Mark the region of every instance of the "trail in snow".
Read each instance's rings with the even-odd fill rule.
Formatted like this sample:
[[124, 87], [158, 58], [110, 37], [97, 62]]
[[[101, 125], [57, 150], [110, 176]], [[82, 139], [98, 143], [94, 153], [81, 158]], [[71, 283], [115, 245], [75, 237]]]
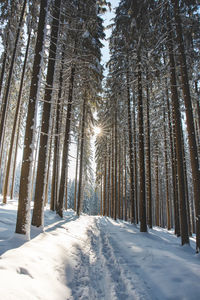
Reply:
[[1, 280], [0, 291], [0, 300], [25, 300], [29, 299], [54, 300], [167, 300], [198, 300], [200, 293], [200, 256], [195, 254], [195, 243], [191, 240], [191, 246], [180, 247], [180, 241], [172, 233], [160, 228], [156, 228], [148, 233], [140, 233], [136, 226], [122, 221], [114, 221], [110, 218], [83, 216], [79, 218], [71, 211], [65, 213], [64, 219], [60, 219], [56, 214], [47, 210], [45, 212], [45, 233], [32, 228], [32, 240], [25, 242], [17, 235], [13, 235], [16, 215], [16, 202], [12, 202], [0, 208], [0, 253], [0, 276]]

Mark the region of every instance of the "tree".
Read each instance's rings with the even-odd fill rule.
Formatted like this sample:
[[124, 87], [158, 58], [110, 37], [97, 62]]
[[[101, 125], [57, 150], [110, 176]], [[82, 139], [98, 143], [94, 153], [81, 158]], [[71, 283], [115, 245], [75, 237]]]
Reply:
[[37, 170], [36, 183], [33, 214], [32, 217], [32, 225], [39, 227], [43, 225], [43, 220], [44, 198], [44, 193], [46, 173], [48, 154], [49, 137], [50, 133], [49, 130], [50, 124], [51, 106], [52, 96], [55, 67], [55, 62], [57, 50], [57, 44], [59, 28], [59, 24], [60, 10], [61, 0], [55, 0], [52, 25], [50, 43], [49, 57], [48, 62], [46, 82], [43, 109], [41, 130], [39, 146], [38, 165]]
[[197, 148], [194, 125], [192, 105], [191, 100], [189, 83], [187, 65], [184, 47], [182, 31], [182, 23], [179, 12], [179, 1], [172, 0], [174, 10], [174, 14], [176, 29], [178, 49], [182, 83], [183, 95], [186, 111], [186, 116], [188, 135], [190, 151], [190, 156], [192, 171], [193, 184], [196, 216], [196, 251], [199, 252], [200, 250], [200, 175], [198, 155]]
[[38, 94], [40, 82], [41, 65], [43, 53], [45, 36], [46, 19], [48, 8], [48, 0], [42, 0], [40, 7], [40, 13], [38, 25], [38, 32], [37, 37], [32, 75], [30, 90], [28, 109], [24, 141], [24, 148], [20, 182], [19, 197], [16, 228], [16, 233], [27, 235], [29, 238], [30, 230], [30, 195], [32, 167], [33, 151], [34, 144], [35, 126], [35, 120], [37, 112]]
[[22, 25], [26, 7], [27, 0], [24, 0], [20, 18], [17, 31], [16, 34], [15, 42], [13, 51], [11, 61], [8, 78], [5, 94], [5, 96], [3, 102], [3, 106], [1, 119], [0, 126], [0, 147], [3, 145], [1, 145], [3, 133], [6, 114], [8, 104], [10, 87], [13, 71], [16, 55], [17, 48], [21, 30]]

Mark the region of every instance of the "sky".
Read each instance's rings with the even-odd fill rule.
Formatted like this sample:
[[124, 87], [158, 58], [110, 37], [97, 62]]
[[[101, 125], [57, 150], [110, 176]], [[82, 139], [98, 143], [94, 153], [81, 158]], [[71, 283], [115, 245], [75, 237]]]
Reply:
[[[102, 16], [104, 23], [103, 23], [105, 27], [113, 23], [112, 19], [114, 18], [115, 14], [114, 12], [116, 7], [117, 7], [120, 1], [118, 0], [110, 0], [109, 2], [111, 3], [112, 9], [111, 11], [109, 10], [103, 15]], [[111, 29], [106, 29], [105, 31], [106, 37], [104, 41], [101, 42], [105, 45], [104, 46], [102, 50], [102, 63], [104, 64], [108, 62], [109, 58], [109, 41], [107, 39], [110, 37], [111, 33]]]

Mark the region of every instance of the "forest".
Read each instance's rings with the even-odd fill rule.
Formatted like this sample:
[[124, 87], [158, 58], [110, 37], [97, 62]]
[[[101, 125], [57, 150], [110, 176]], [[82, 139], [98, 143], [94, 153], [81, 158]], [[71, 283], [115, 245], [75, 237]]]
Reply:
[[[0, 0], [0, 200], [0, 273], [8, 274], [2, 287], [6, 287], [12, 275], [14, 284], [8, 295], [3, 289], [3, 299], [54, 299], [129, 300], [184, 299], [197, 300], [199, 296], [200, 208], [200, 44], [200, 6], [197, 0], [70, 0]], [[106, 40], [109, 44], [109, 53], [107, 61], [102, 61], [102, 53]], [[23, 275], [26, 279], [23, 291], [18, 291]], [[106, 14], [113, 13], [113, 18], [105, 25]], [[57, 273], [56, 283], [49, 280]], [[162, 265], [168, 278], [163, 279]], [[30, 254], [35, 257], [35, 266]], [[38, 286], [31, 295], [33, 286]], [[40, 278], [40, 283], [32, 283]], [[58, 261], [54, 261], [55, 254]]]
[[[197, 0], [122, 0], [116, 3], [115, 14], [109, 25], [104, 27], [104, 14], [112, 9], [111, 3], [105, 0], [12, 0], [0, 0], [0, 192], [2, 196], [2, 205], [7, 205], [12, 199], [17, 198], [17, 212], [14, 232], [29, 241], [32, 227], [44, 229], [44, 214], [46, 209], [54, 212], [58, 218], [63, 219], [66, 212], [73, 210], [77, 216], [90, 215], [108, 217], [116, 221], [121, 220], [138, 227], [140, 232], [144, 233], [156, 227], [168, 230], [178, 237], [181, 245], [190, 245], [190, 237], [195, 239], [197, 254], [200, 250], [200, 60], [200, 7]], [[102, 64], [102, 50], [106, 36], [105, 31], [110, 29], [109, 46], [109, 58], [106, 64]], [[74, 177], [69, 177], [70, 161], [75, 160]]]

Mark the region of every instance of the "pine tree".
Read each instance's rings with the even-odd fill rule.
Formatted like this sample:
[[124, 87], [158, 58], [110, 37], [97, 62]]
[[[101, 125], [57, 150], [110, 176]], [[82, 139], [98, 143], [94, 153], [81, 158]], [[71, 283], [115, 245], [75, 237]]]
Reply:
[[43, 0], [41, 1], [37, 40], [36, 43], [34, 61], [32, 75], [30, 90], [28, 109], [24, 142], [24, 148], [22, 165], [20, 182], [19, 199], [17, 217], [16, 229], [16, 233], [23, 234], [29, 236], [30, 230], [30, 197], [32, 162], [33, 156], [35, 121], [37, 110], [38, 95], [40, 80], [40, 75], [44, 44], [45, 34], [46, 19], [48, 8], [48, 0]]
[[48, 136], [50, 133], [49, 127], [50, 127], [51, 104], [52, 98], [53, 87], [55, 68], [55, 64], [57, 45], [59, 27], [59, 23], [60, 11], [61, 0], [55, 0], [52, 25], [50, 42], [50, 46], [48, 62], [45, 91], [43, 109], [41, 130], [39, 146], [38, 164], [37, 168], [36, 185], [35, 191], [34, 206], [32, 218], [32, 225], [39, 227], [44, 225], [43, 224], [44, 195], [45, 180], [47, 175], [46, 173], [48, 154], [48, 150], [49, 140]]

